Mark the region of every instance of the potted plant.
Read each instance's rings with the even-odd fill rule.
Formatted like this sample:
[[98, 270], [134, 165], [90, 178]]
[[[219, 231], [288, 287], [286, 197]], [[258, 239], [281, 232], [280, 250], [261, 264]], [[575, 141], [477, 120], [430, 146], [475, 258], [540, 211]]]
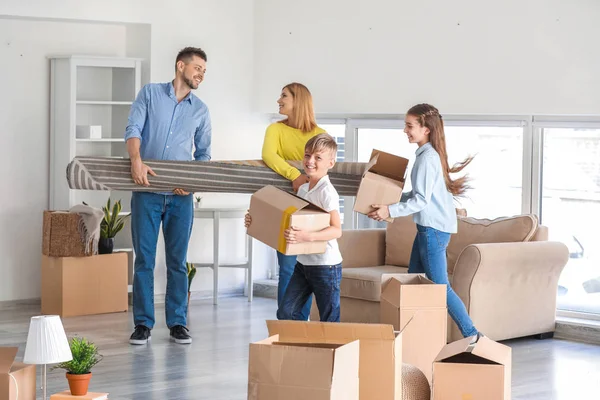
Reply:
[[187, 269], [188, 283], [188, 307], [191, 295], [191, 284], [195, 276], [197, 270], [193, 263], [186, 262]]
[[98, 248], [99, 254], [110, 254], [113, 252], [114, 244], [114, 238], [119, 231], [121, 231], [124, 226], [125, 221], [129, 216], [131, 214], [121, 215], [121, 200], [116, 201], [111, 209], [111, 201], [109, 197], [106, 206], [102, 207], [105, 216], [101, 222], [100, 240], [99, 238]]
[[98, 354], [98, 349], [96, 345], [85, 338], [79, 337], [74, 337], [69, 339], [69, 343], [73, 358], [69, 361], [58, 364], [53, 369], [59, 368], [67, 370], [66, 377], [68, 381], [70, 390], [73, 396], [83, 396], [87, 394], [90, 379], [92, 375], [91, 370], [96, 364], [102, 360], [102, 355]]
[[195, 196], [194, 208], [200, 208], [201, 204], [202, 197], [200, 196]]

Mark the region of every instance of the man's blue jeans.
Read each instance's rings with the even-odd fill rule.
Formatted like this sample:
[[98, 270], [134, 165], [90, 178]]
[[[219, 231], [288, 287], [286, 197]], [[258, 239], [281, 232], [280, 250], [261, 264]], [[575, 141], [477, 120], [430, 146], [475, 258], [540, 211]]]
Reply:
[[154, 274], [157, 243], [161, 221], [165, 245], [167, 277], [165, 304], [166, 323], [169, 328], [178, 325], [186, 326], [188, 282], [186, 265], [188, 245], [193, 223], [193, 200], [191, 194], [186, 196], [171, 195], [143, 192], [133, 192], [131, 203], [131, 225], [133, 246], [135, 254], [133, 293], [133, 312], [135, 325], [143, 325], [152, 329], [155, 323], [154, 306]]
[[[278, 297], [277, 299], [278, 303], [278, 308], [281, 306], [284, 295], [294, 271], [296, 264], [297, 256], [293, 256], [285, 255], [277, 251], [277, 256], [279, 267]], [[309, 296], [301, 312], [301, 320], [307, 321], [309, 319], [312, 302], [312, 296]]]
[[434, 228], [417, 225], [417, 234], [412, 249], [409, 265], [408, 273], [425, 273], [430, 280], [437, 284], [446, 284], [447, 288], [447, 300], [448, 312], [457, 325], [464, 337], [475, 336], [478, 332], [474, 326], [464, 304], [451, 287], [448, 279], [446, 249], [450, 240], [451, 234], [434, 229]]
[[281, 320], [303, 320], [304, 316], [302, 312], [304, 306], [307, 298], [314, 293], [320, 316], [320, 320], [324, 322], [340, 322], [340, 286], [342, 275], [342, 265], [306, 266], [298, 262], [296, 266], [280, 306], [277, 312], [277, 318]]

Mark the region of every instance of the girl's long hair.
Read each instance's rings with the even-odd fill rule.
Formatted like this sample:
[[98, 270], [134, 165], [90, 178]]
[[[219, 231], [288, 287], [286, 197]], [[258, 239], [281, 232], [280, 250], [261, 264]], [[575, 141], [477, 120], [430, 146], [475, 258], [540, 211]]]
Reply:
[[317, 126], [315, 118], [312, 96], [307, 87], [299, 83], [294, 82], [285, 86], [282, 90], [287, 88], [291, 94], [294, 102], [293, 107], [293, 112], [292, 116], [280, 121], [292, 127], [300, 130], [305, 133], [312, 132]]
[[461, 177], [454, 180], [450, 178], [450, 173], [457, 173], [461, 171], [474, 159], [471, 155], [461, 162], [455, 164], [451, 167], [449, 166], [443, 120], [437, 108], [428, 104], [418, 104], [409, 109], [407, 114], [416, 117], [420, 126], [429, 128], [429, 140], [432, 146], [437, 152], [440, 158], [445, 181], [447, 189], [455, 196], [463, 196], [467, 189], [471, 188], [466, 184], [469, 180], [467, 175]]

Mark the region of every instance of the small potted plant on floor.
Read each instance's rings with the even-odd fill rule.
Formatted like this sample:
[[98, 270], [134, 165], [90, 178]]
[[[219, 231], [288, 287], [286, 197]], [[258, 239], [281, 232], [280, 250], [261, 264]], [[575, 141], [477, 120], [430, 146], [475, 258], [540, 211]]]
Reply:
[[186, 262], [187, 269], [188, 283], [188, 307], [191, 295], [191, 284], [195, 276], [197, 270], [193, 263]]
[[130, 214], [121, 215], [121, 200], [116, 201], [111, 209], [111, 201], [109, 197], [106, 206], [102, 207], [105, 216], [101, 222], [100, 229], [101, 227], [98, 249], [99, 254], [110, 254], [113, 252], [114, 244], [114, 238], [118, 232], [122, 230], [126, 220]]
[[66, 377], [68, 381], [70, 390], [73, 396], [83, 396], [87, 394], [88, 390], [89, 382], [92, 376], [91, 370], [96, 364], [102, 360], [102, 356], [98, 353], [98, 349], [96, 345], [84, 338], [78, 337], [74, 337], [69, 340], [70, 348], [73, 356], [72, 360], [58, 364], [53, 369], [59, 368], [67, 370]]

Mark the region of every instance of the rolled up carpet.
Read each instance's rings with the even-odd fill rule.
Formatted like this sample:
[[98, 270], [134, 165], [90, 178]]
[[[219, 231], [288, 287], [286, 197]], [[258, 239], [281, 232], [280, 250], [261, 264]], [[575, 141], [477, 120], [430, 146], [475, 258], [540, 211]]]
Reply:
[[[158, 176], [147, 176], [150, 186], [146, 187], [135, 184], [131, 178], [130, 159], [105, 157], [75, 157], [68, 165], [66, 171], [68, 184], [71, 189], [92, 190], [108, 190], [166, 192], [179, 188], [192, 192], [253, 193], [264, 186], [271, 185], [286, 191], [292, 191], [291, 182], [278, 174], [265, 165], [263, 161], [257, 160], [229, 161], [180, 161], [148, 160], [144, 161]], [[339, 162], [329, 172], [330, 179], [340, 196], [355, 196], [367, 163]], [[302, 166], [300, 161], [289, 161], [289, 164], [301, 170]]]

